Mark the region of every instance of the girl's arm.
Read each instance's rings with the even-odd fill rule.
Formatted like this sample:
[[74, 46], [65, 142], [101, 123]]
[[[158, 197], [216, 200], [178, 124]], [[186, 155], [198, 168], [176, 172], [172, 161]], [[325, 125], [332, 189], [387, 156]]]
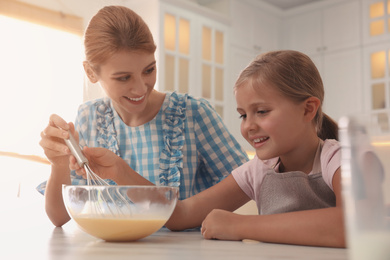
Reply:
[[229, 211], [233, 211], [248, 202], [250, 199], [242, 190], [234, 179], [232, 175], [230, 175], [217, 184], [191, 197], [181, 201], [178, 201], [175, 210], [165, 226], [171, 230], [182, 230], [197, 227], [199, 227], [207, 215], [214, 209], [223, 209]]
[[341, 197], [341, 184], [340, 167], [334, 175], [332, 183], [336, 198], [336, 207], [285, 213], [270, 215], [259, 215], [251, 216], [239, 215], [224, 211], [216, 210], [209, 214], [202, 225], [202, 233], [206, 239], [216, 239], [235, 240], [250, 239], [267, 242], [315, 246], [340, 247], [346, 247], [344, 230], [343, 213]]

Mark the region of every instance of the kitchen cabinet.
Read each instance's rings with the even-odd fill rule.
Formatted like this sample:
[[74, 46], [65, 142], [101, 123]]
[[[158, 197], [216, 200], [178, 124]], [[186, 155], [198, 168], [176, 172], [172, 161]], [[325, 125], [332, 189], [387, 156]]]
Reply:
[[390, 134], [390, 120], [389, 116], [390, 106], [390, 47], [388, 43], [383, 43], [381, 44], [369, 45], [364, 47], [363, 55], [364, 69], [364, 97], [365, 97], [364, 101], [365, 111], [371, 114], [374, 121], [377, 122], [380, 127], [379, 132]]
[[196, 12], [192, 9], [181, 8], [177, 6], [162, 1], [160, 12], [160, 34], [159, 57], [159, 88], [164, 91], [175, 91], [183, 93], [188, 93], [198, 97], [203, 97], [211, 103], [222, 118], [225, 118], [225, 110], [227, 105], [226, 98], [227, 66], [228, 26], [222, 22], [213, 19]]
[[256, 5], [256, 3], [249, 1], [245, 1], [231, 0], [231, 29], [232, 33], [231, 38], [231, 45], [237, 47], [242, 48], [255, 54], [279, 48], [279, 37], [281, 22], [278, 12], [270, 13]]
[[284, 37], [283, 46], [286, 49], [291, 49], [299, 51], [309, 55], [314, 55], [319, 53], [323, 50], [322, 36], [321, 11], [315, 10], [308, 13], [300, 14], [290, 18], [285, 19], [283, 22], [283, 39]]
[[379, 43], [390, 42], [390, 0], [362, 0], [362, 6], [361, 15], [363, 18], [362, 30], [363, 32], [363, 41], [364, 45]]
[[326, 1], [329, 6], [320, 6], [313, 9], [304, 9], [287, 14], [286, 18], [283, 22], [283, 32], [284, 42], [283, 47], [298, 50], [310, 55], [332, 52], [338, 50], [356, 47], [360, 46], [361, 42], [360, 29], [361, 24], [360, 13], [360, 2], [355, 0], [353, 1]]
[[337, 121], [341, 116], [363, 112], [364, 107], [362, 106], [363, 102], [363, 79], [361, 71], [362, 71], [362, 54], [360, 48], [350, 48], [352, 49], [327, 54], [323, 56], [322, 63], [322, 75], [325, 91], [325, 95], [323, 107], [323, 111]]
[[362, 0], [363, 34], [363, 38], [364, 90], [364, 111], [370, 114], [372, 119], [379, 126], [378, 133], [386, 134], [390, 134], [390, 120], [389, 116], [390, 106], [390, 49], [389, 45], [390, 39], [390, 0]]

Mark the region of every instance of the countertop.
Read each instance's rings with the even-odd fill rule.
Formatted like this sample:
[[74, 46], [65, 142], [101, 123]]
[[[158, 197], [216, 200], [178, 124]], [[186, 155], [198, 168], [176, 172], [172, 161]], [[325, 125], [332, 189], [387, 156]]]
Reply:
[[24, 202], [18, 199], [2, 201], [0, 232], [1, 240], [0, 259], [70, 259], [74, 260], [79, 259], [108, 259], [112, 260], [119, 259], [218, 259], [258, 259], [321, 260], [348, 260], [348, 249], [343, 249], [300, 246], [265, 243], [254, 241], [231, 241], [205, 240], [198, 230], [179, 232], [172, 232], [164, 228], [150, 236], [135, 242], [117, 243], [104, 241], [93, 237], [82, 231], [72, 220], [60, 228], [54, 227], [43, 211], [43, 197], [38, 203]]

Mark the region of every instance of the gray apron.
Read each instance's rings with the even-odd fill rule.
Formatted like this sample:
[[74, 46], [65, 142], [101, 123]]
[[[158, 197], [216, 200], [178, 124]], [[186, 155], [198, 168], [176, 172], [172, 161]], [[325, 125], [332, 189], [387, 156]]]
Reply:
[[260, 215], [264, 215], [282, 213], [296, 211], [333, 207], [336, 205], [336, 199], [334, 193], [323, 179], [321, 170], [320, 157], [323, 142], [320, 142], [320, 144], [316, 154], [313, 166], [312, 174], [309, 175], [303, 172], [297, 171], [279, 173], [272, 169], [268, 170], [262, 182], [260, 192], [256, 201], [257, 201], [258, 210]]

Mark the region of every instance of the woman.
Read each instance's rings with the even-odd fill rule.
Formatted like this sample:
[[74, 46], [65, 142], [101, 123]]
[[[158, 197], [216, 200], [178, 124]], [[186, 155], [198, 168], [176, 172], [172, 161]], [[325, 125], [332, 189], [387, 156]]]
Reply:
[[[154, 184], [159, 185], [178, 186], [180, 190], [180, 199], [184, 199], [212, 186], [222, 180], [235, 168], [248, 160], [247, 156], [223, 123], [221, 119], [207, 101], [186, 95], [174, 93], [163, 93], [154, 89], [156, 78], [156, 62], [154, 54], [156, 48], [150, 30], [141, 17], [128, 8], [119, 6], [108, 6], [101, 9], [91, 20], [86, 30], [84, 39], [86, 59], [83, 64], [86, 74], [91, 82], [100, 84], [108, 97], [91, 101], [80, 106], [74, 127], [72, 123], [67, 124], [63, 119], [56, 115], [50, 117], [49, 125], [42, 131], [40, 143], [52, 165], [49, 180], [38, 188], [45, 193], [46, 203], [46, 211], [53, 224], [59, 227], [69, 220], [62, 198], [61, 190], [62, 184], [86, 184], [84, 170], [74, 165], [75, 161], [64, 142], [69, 136], [68, 129], [74, 134], [81, 146], [107, 148], [98, 151], [103, 153], [110, 151], [121, 157], [126, 163], [130, 170], [113, 175], [110, 171], [100, 172], [101, 177], [108, 179], [110, 184], [133, 185]], [[72, 172], [69, 168], [69, 155], [71, 159]]]

